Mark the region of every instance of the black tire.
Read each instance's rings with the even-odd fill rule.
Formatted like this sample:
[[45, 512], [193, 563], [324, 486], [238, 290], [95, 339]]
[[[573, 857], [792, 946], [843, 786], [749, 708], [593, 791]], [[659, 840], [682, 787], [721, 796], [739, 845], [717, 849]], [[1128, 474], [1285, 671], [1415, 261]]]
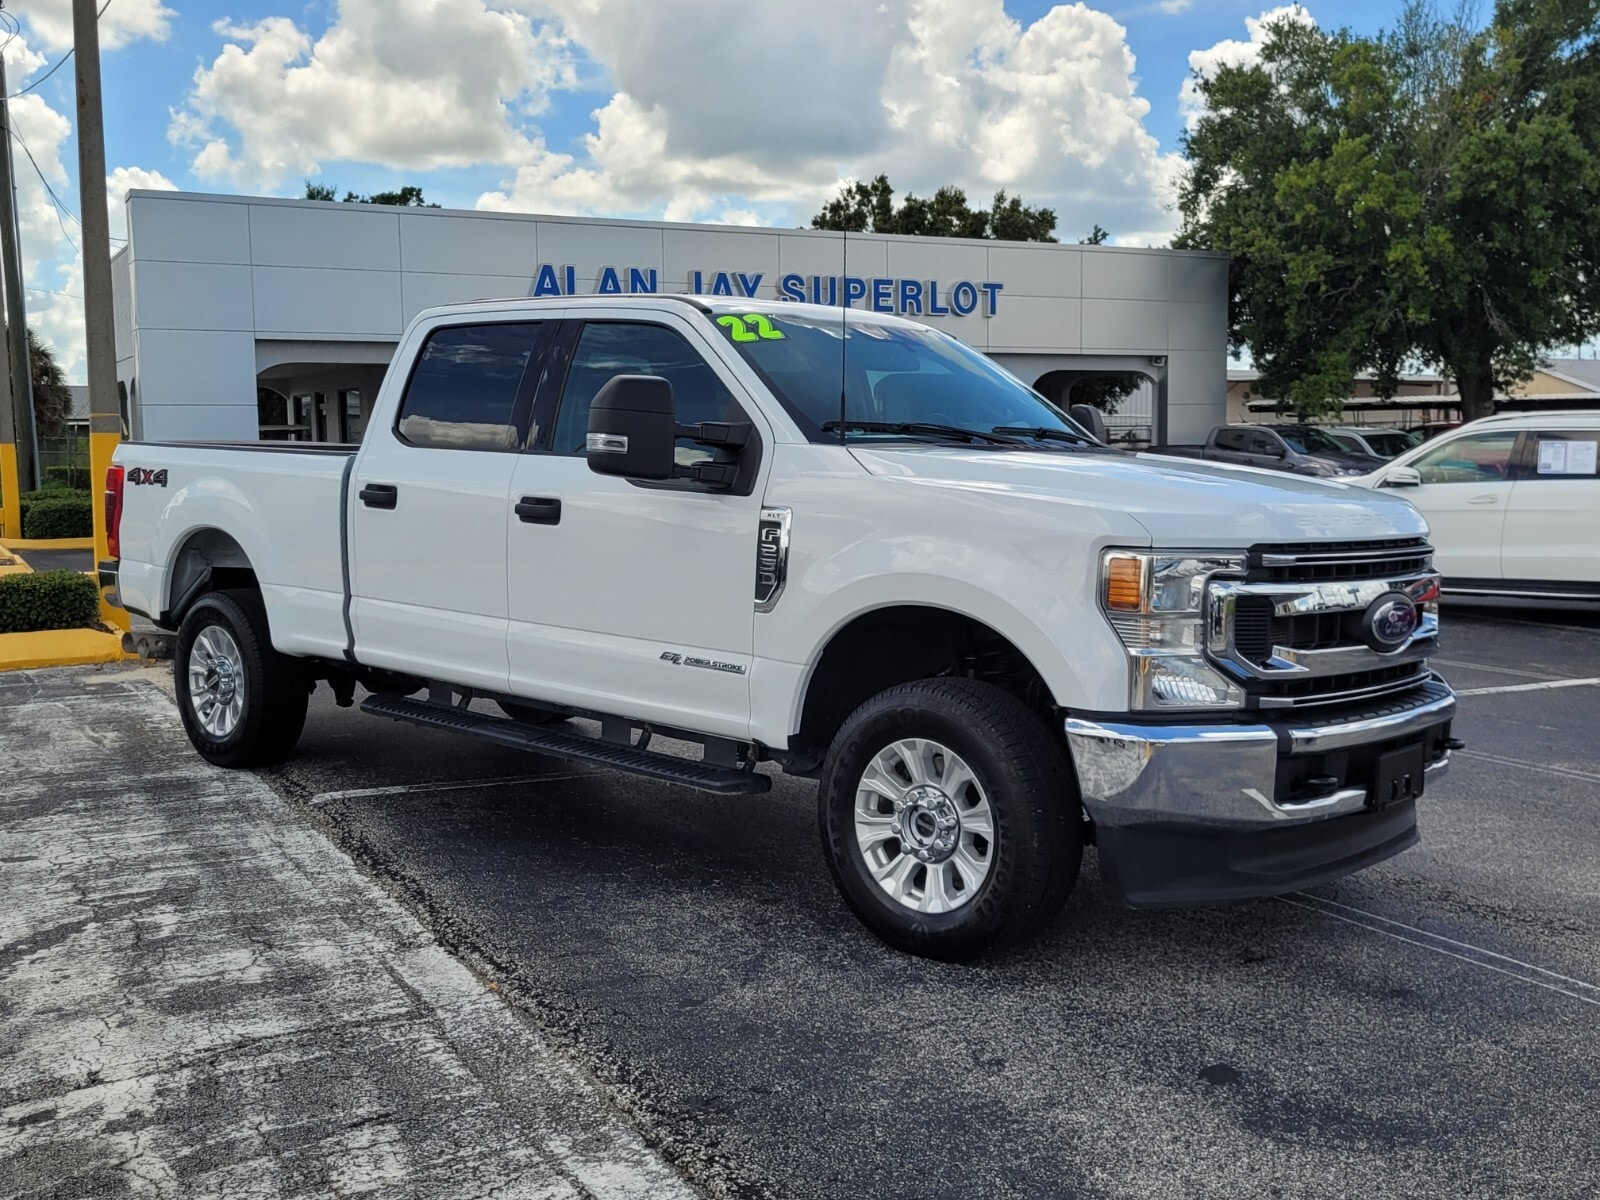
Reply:
[[543, 726], [559, 723], [567, 719], [565, 714], [535, 706], [518, 704], [513, 702], [500, 700], [495, 702], [504, 714], [521, 724], [529, 726]]
[[[846, 720], [830, 747], [819, 790], [819, 815], [825, 859], [844, 899], [862, 922], [888, 944], [914, 954], [951, 961], [969, 958], [1024, 939], [1057, 915], [1076, 881], [1083, 853], [1083, 823], [1076, 781], [1063, 748], [1039, 716], [1016, 697], [992, 685], [966, 679], [933, 679], [897, 686], [869, 699]], [[952, 912], [922, 913], [890, 896], [874, 878], [856, 833], [857, 796], [864, 773], [879, 753], [904, 738], [928, 739], [949, 748], [973, 773], [991, 812], [994, 838], [982, 845], [993, 858], [981, 883]], [[903, 847], [899, 838], [892, 838], [884, 845]]]
[[[300, 662], [273, 649], [265, 609], [259, 594], [251, 590], [226, 590], [204, 594], [185, 615], [179, 630], [174, 657], [175, 694], [184, 726], [195, 749], [212, 764], [232, 769], [280, 763], [293, 752], [305, 723], [310, 683]], [[212, 626], [224, 630], [239, 652], [243, 685], [235, 688], [244, 701], [236, 725], [221, 736], [205, 729], [191, 693], [190, 666], [197, 640]]]

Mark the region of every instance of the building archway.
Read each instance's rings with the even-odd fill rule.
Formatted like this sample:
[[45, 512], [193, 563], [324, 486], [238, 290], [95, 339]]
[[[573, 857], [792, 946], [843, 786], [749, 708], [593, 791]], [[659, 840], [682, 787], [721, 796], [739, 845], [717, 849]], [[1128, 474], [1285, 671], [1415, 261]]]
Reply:
[[1035, 381], [1034, 388], [1058, 406], [1067, 409], [1076, 404], [1088, 404], [1098, 409], [1105, 419], [1108, 440], [1113, 444], [1147, 446], [1157, 440], [1156, 417], [1157, 380], [1144, 371], [1105, 369], [1057, 369], [1046, 372]]

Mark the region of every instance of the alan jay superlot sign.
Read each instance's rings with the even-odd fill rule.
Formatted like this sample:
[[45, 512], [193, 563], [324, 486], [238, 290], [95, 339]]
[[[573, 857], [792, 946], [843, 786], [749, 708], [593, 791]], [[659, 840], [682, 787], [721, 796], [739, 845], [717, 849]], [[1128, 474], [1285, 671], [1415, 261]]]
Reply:
[[[963, 280], [948, 284], [933, 280], [907, 278], [805, 275], [789, 272], [768, 283], [769, 295], [780, 299], [848, 307], [909, 316], [995, 316], [1003, 283]], [[688, 273], [688, 293], [758, 299], [767, 276], [762, 273], [693, 270]], [[650, 294], [660, 292], [658, 268], [602, 267], [596, 279], [594, 294]], [[536, 297], [580, 295], [576, 266], [544, 263], [539, 266], [529, 295]]]

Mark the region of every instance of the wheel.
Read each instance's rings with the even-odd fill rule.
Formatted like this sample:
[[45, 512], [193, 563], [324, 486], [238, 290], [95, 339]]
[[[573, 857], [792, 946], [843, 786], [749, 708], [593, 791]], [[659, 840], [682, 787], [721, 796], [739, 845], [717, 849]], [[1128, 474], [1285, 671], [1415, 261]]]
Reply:
[[195, 749], [212, 764], [232, 768], [267, 765], [281, 761], [293, 751], [305, 722], [309, 692], [307, 677], [297, 661], [272, 649], [266, 613], [258, 592], [235, 590], [211, 592], [201, 597], [186, 614], [179, 631], [174, 658], [176, 696], [184, 726]]
[[521, 724], [531, 726], [539, 726], [555, 724], [568, 719], [562, 713], [529, 705], [523, 705], [508, 701], [495, 701], [497, 705], [505, 715]]
[[818, 794], [824, 855], [842, 896], [863, 923], [886, 942], [910, 953], [941, 959], [963, 959], [1022, 939], [1056, 915], [1075, 882], [1082, 857], [1083, 825], [1076, 785], [1063, 748], [1036, 713], [1014, 696], [990, 684], [964, 679], [934, 679], [898, 686], [871, 698], [846, 720], [830, 748]]

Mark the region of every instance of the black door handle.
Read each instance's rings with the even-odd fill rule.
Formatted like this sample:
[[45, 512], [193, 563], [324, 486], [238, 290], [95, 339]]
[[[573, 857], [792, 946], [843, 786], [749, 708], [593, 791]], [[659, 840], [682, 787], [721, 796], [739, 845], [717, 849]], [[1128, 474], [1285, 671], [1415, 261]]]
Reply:
[[514, 507], [514, 512], [522, 522], [528, 523], [552, 525], [559, 524], [561, 516], [561, 500], [554, 498], [524, 496]]
[[366, 484], [359, 493], [360, 499], [367, 507], [394, 510], [397, 505], [398, 493], [396, 485], [380, 484]]

